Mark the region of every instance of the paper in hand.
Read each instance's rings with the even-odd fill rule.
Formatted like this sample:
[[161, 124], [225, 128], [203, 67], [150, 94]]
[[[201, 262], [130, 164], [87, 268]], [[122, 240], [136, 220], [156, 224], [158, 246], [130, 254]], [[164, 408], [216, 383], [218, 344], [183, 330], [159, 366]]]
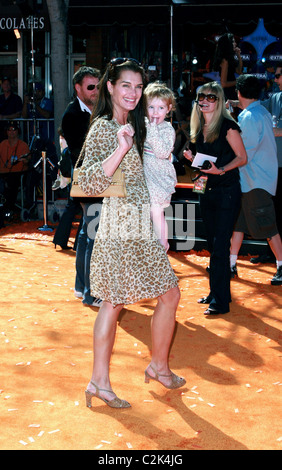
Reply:
[[217, 159], [217, 157], [211, 156], [207, 154], [197, 153], [193, 161], [191, 166], [199, 168], [202, 167], [203, 163], [207, 160], [212, 162], [215, 163]]

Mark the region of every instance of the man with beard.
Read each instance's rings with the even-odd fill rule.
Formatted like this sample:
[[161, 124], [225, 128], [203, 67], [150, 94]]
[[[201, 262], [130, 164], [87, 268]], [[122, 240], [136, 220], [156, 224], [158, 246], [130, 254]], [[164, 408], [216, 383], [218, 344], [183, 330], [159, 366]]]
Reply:
[[[63, 116], [61, 127], [62, 135], [66, 141], [70, 155], [72, 167], [74, 167], [78, 158], [88, 130], [91, 114], [95, 104], [98, 94], [98, 90], [97, 86], [100, 78], [100, 70], [87, 66], [83, 66], [73, 75], [73, 84], [76, 97], [67, 107]], [[99, 299], [93, 298], [90, 294], [89, 279], [89, 267], [94, 239], [87, 236], [87, 227], [92, 217], [87, 216], [88, 209], [91, 203], [85, 203], [79, 200], [70, 198], [61, 219], [53, 240], [53, 244], [61, 246], [62, 249], [70, 249], [67, 245], [75, 215], [80, 211], [82, 206], [83, 212], [82, 224], [77, 238], [76, 271], [75, 296], [83, 299], [83, 304], [99, 306]]]

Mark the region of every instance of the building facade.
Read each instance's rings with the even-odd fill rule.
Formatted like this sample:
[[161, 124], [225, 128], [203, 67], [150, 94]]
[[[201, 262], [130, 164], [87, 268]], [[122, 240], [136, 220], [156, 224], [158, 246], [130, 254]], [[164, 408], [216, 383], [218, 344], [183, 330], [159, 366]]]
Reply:
[[[209, 1], [167, 0], [144, 1], [120, 0], [69, 0], [67, 46], [68, 88], [71, 98], [73, 73], [83, 64], [91, 65], [102, 69], [111, 57], [136, 57], [145, 67], [151, 80], [157, 79], [164, 80], [176, 90], [184, 85], [190, 94], [204, 79], [204, 75], [210, 72], [217, 37], [227, 31], [233, 32], [242, 49], [245, 70], [270, 76], [276, 64], [282, 57], [282, 3], [277, 1], [269, 3], [252, 1], [235, 3], [227, 0], [218, 8], [218, 3]], [[14, 91], [22, 97], [29, 92], [33, 80], [44, 82], [46, 97], [53, 97], [51, 62], [51, 26], [45, 0], [2, 0], [0, 8], [0, 79], [8, 75], [12, 80]], [[263, 19], [265, 30], [275, 41], [266, 46], [263, 57], [258, 57], [256, 45], [244, 42], [244, 38], [250, 36], [256, 29], [261, 18]], [[257, 44], [263, 40], [261, 31], [257, 38]]]

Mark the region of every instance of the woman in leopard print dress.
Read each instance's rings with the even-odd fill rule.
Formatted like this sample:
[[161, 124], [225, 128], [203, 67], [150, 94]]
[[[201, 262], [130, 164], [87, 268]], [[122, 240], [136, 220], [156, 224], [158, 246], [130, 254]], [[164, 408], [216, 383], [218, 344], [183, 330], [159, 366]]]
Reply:
[[99, 97], [93, 114], [91, 127], [86, 140], [85, 157], [79, 174], [79, 184], [87, 194], [99, 194], [110, 184], [113, 173], [118, 166], [124, 171], [126, 183], [127, 194], [126, 198], [104, 198], [101, 216], [92, 255], [90, 277], [92, 295], [103, 300], [95, 323], [94, 334], [94, 363], [92, 377], [87, 387], [86, 394], [87, 406], [91, 406], [92, 397], [100, 398], [110, 407], [121, 408], [130, 406], [127, 401], [119, 399], [112, 390], [109, 375], [109, 365], [115, 337], [117, 319], [124, 304], [131, 304], [145, 298], [157, 298], [158, 302], [152, 320], [152, 360], [145, 372], [145, 381], [158, 380], [167, 388], [178, 388], [185, 384], [185, 380], [171, 372], [168, 363], [169, 350], [175, 325], [175, 314], [180, 296], [177, 279], [168, 260], [165, 250], [154, 235], [150, 218], [150, 205], [148, 189], [145, 182], [141, 158], [146, 132], [145, 128], [143, 99], [144, 71], [136, 61], [131, 59], [115, 59], [108, 66], [99, 86]]

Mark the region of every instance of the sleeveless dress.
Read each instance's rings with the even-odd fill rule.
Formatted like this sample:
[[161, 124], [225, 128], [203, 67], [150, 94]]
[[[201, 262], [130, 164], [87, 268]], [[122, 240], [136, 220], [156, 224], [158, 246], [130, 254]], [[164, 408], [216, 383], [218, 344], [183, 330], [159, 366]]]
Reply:
[[177, 182], [177, 178], [175, 169], [169, 158], [174, 146], [175, 140], [175, 130], [169, 122], [164, 121], [158, 125], [147, 123], [147, 133], [144, 150], [143, 162], [145, 177], [149, 192], [151, 205], [158, 205], [164, 208], [170, 206], [171, 196], [175, 191], [175, 186]]
[[[127, 196], [123, 198], [104, 198], [99, 225], [94, 244], [91, 261], [90, 276], [91, 295], [109, 302], [114, 306], [121, 304], [131, 304], [143, 299], [154, 298], [164, 294], [169, 290], [178, 285], [178, 280], [170, 264], [164, 248], [156, 238], [150, 218], [150, 203], [148, 190], [145, 180], [142, 163], [135, 144], [121, 161], [120, 167], [125, 173]], [[121, 126], [114, 120], [99, 118], [93, 124], [86, 139], [85, 157], [79, 173], [78, 183], [87, 195], [98, 194], [105, 190], [111, 182], [111, 178], [105, 175], [102, 165], [103, 160], [110, 156], [118, 146], [117, 133]]]

